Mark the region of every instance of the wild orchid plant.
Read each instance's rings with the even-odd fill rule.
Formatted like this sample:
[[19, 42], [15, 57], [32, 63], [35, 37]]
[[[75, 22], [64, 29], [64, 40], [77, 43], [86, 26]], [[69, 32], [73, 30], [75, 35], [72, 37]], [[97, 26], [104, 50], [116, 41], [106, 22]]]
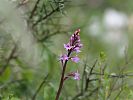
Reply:
[[57, 93], [56, 98], [55, 100], [58, 100], [63, 86], [65, 80], [71, 77], [72, 77], [76, 80], [79, 80], [80, 78], [80, 73], [79, 75], [78, 71], [69, 73], [66, 75], [65, 74], [66, 66], [68, 61], [71, 60], [76, 63], [78, 63], [80, 59], [79, 59], [77, 55], [76, 55], [77, 56], [72, 56], [70, 55], [74, 52], [76, 52], [76, 54], [78, 54], [80, 51], [81, 53], [80, 48], [83, 46], [80, 42], [80, 34], [79, 36], [80, 29], [77, 29], [74, 33], [70, 38], [70, 39], [69, 43], [65, 44], [64, 45], [65, 50], [66, 48], [67, 54], [64, 54], [60, 56], [60, 60], [62, 64], [62, 75], [61, 76], [59, 88]]

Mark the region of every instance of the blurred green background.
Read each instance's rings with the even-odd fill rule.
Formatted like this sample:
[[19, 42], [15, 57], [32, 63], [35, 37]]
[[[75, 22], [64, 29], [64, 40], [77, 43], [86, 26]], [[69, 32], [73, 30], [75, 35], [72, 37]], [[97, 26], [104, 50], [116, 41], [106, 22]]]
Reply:
[[[107, 65], [105, 73], [111, 75], [118, 74], [132, 74], [133, 68], [132, 69], [133, 49], [133, 0], [68, 0], [28, 0], [24, 2], [21, 0], [0, 0], [0, 100], [28, 100], [32, 99], [37, 90], [42, 82], [45, 82], [39, 91], [36, 96], [36, 100], [54, 100], [59, 84], [61, 73], [61, 65], [59, 61], [59, 56], [64, 53], [66, 53], [65, 49], [63, 48], [63, 44], [68, 42], [71, 35], [76, 29], [80, 28], [81, 30], [80, 34], [83, 47], [81, 50], [82, 51], [79, 55], [80, 59], [80, 63], [76, 64], [72, 62], [68, 62], [67, 69], [66, 73], [78, 70], [81, 75], [81, 80], [77, 81], [70, 79], [65, 82], [61, 95], [60, 100], [73, 100], [74, 96], [80, 93], [81, 85], [82, 81], [82, 75], [85, 65], [89, 66], [93, 65], [96, 59], [98, 59], [98, 63], [95, 69], [98, 73], [100, 66]], [[115, 89], [113, 89], [109, 98], [105, 98], [108, 93], [106, 93], [107, 89], [102, 88], [93, 94], [96, 94], [89, 97], [74, 99], [77, 100], [133, 100], [132, 75], [130, 77], [124, 77], [124, 84], [121, 79], [115, 85]], [[102, 84], [108, 88], [111, 83], [116, 80], [104, 79]], [[95, 87], [101, 83], [95, 82], [90, 85], [89, 89], [90, 88]], [[123, 90], [117, 99], [113, 99], [121, 89]], [[118, 88], [122, 82], [123, 87]], [[100, 56], [101, 51], [103, 55]], [[108, 90], [110, 92], [112, 90]]]

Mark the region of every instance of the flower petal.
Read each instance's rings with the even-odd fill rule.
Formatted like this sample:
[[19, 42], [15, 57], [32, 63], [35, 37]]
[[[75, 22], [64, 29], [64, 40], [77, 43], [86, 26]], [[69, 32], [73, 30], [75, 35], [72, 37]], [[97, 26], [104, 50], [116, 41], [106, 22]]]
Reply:
[[67, 55], [66, 54], [62, 54], [64, 55], [60, 56], [60, 60], [63, 61], [65, 61], [69, 59]]
[[68, 44], [64, 44], [64, 48], [67, 50], [69, 50], [73, 47], [70, 46], [70, 43], [66, 43]]
[[80, 59], [76, 56], [74, 57], [72, 57], [71, 60], [76, 63], [78, 63]]

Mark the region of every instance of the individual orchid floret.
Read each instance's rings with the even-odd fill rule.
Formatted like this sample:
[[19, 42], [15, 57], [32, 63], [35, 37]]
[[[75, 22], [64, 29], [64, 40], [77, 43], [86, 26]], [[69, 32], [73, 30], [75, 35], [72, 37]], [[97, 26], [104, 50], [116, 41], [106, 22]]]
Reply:
[[75, 51], [77, 53], [81, 52], [79, 47], [76, 47], [72, 50]]
[[75, 57], [71, 57], [71, 60], [76, 63], [78, 63], [80, 59], [76, 56]]
[[69, 42], [68, 44], [64, 44], [64, 48], [67, 50], [69, 50], [73, 47], [72, 46], [71, 47]]
[[80, 80], [80, 74], [78, 72], [78, 71], [74, 73], [73, 78], [76, 80]]
[[64, 80], [65, 80], [72, 77], [72, 78], [76, 80], [80, 80], [80, 74], [78, 72], [77, 70], [77, 72], [73, 72], [69, 73], [65, 78], [64, 76]]
[[77, 53], [81, 52], [80, 49], [83, 45], [84, 44], [78, 44], [74, 47], [73, 51], [77, 51], [75, 52]]
[[63, 62], [64, 62], [70, 58], [65, 54], [62, 55], [62, 57], [61, 55], [59, 60]]

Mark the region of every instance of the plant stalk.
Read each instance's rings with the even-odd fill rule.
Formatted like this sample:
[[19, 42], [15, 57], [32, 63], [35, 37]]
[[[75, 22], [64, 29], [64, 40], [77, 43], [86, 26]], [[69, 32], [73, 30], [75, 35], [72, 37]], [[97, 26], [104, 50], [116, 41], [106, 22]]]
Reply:
[[[63, 67], [61, 78], [60, 81], [60, 83], [56, 97], [56, 99], [54, 100], [59, 100], [59, 98], [63, 85], [64, 81], [64, 77], [67, 63], [68, 60], [67, 59], [62, 67]], [[69, 51], [67, 56], [69, 57], [71, 53], [71, 50]]]

